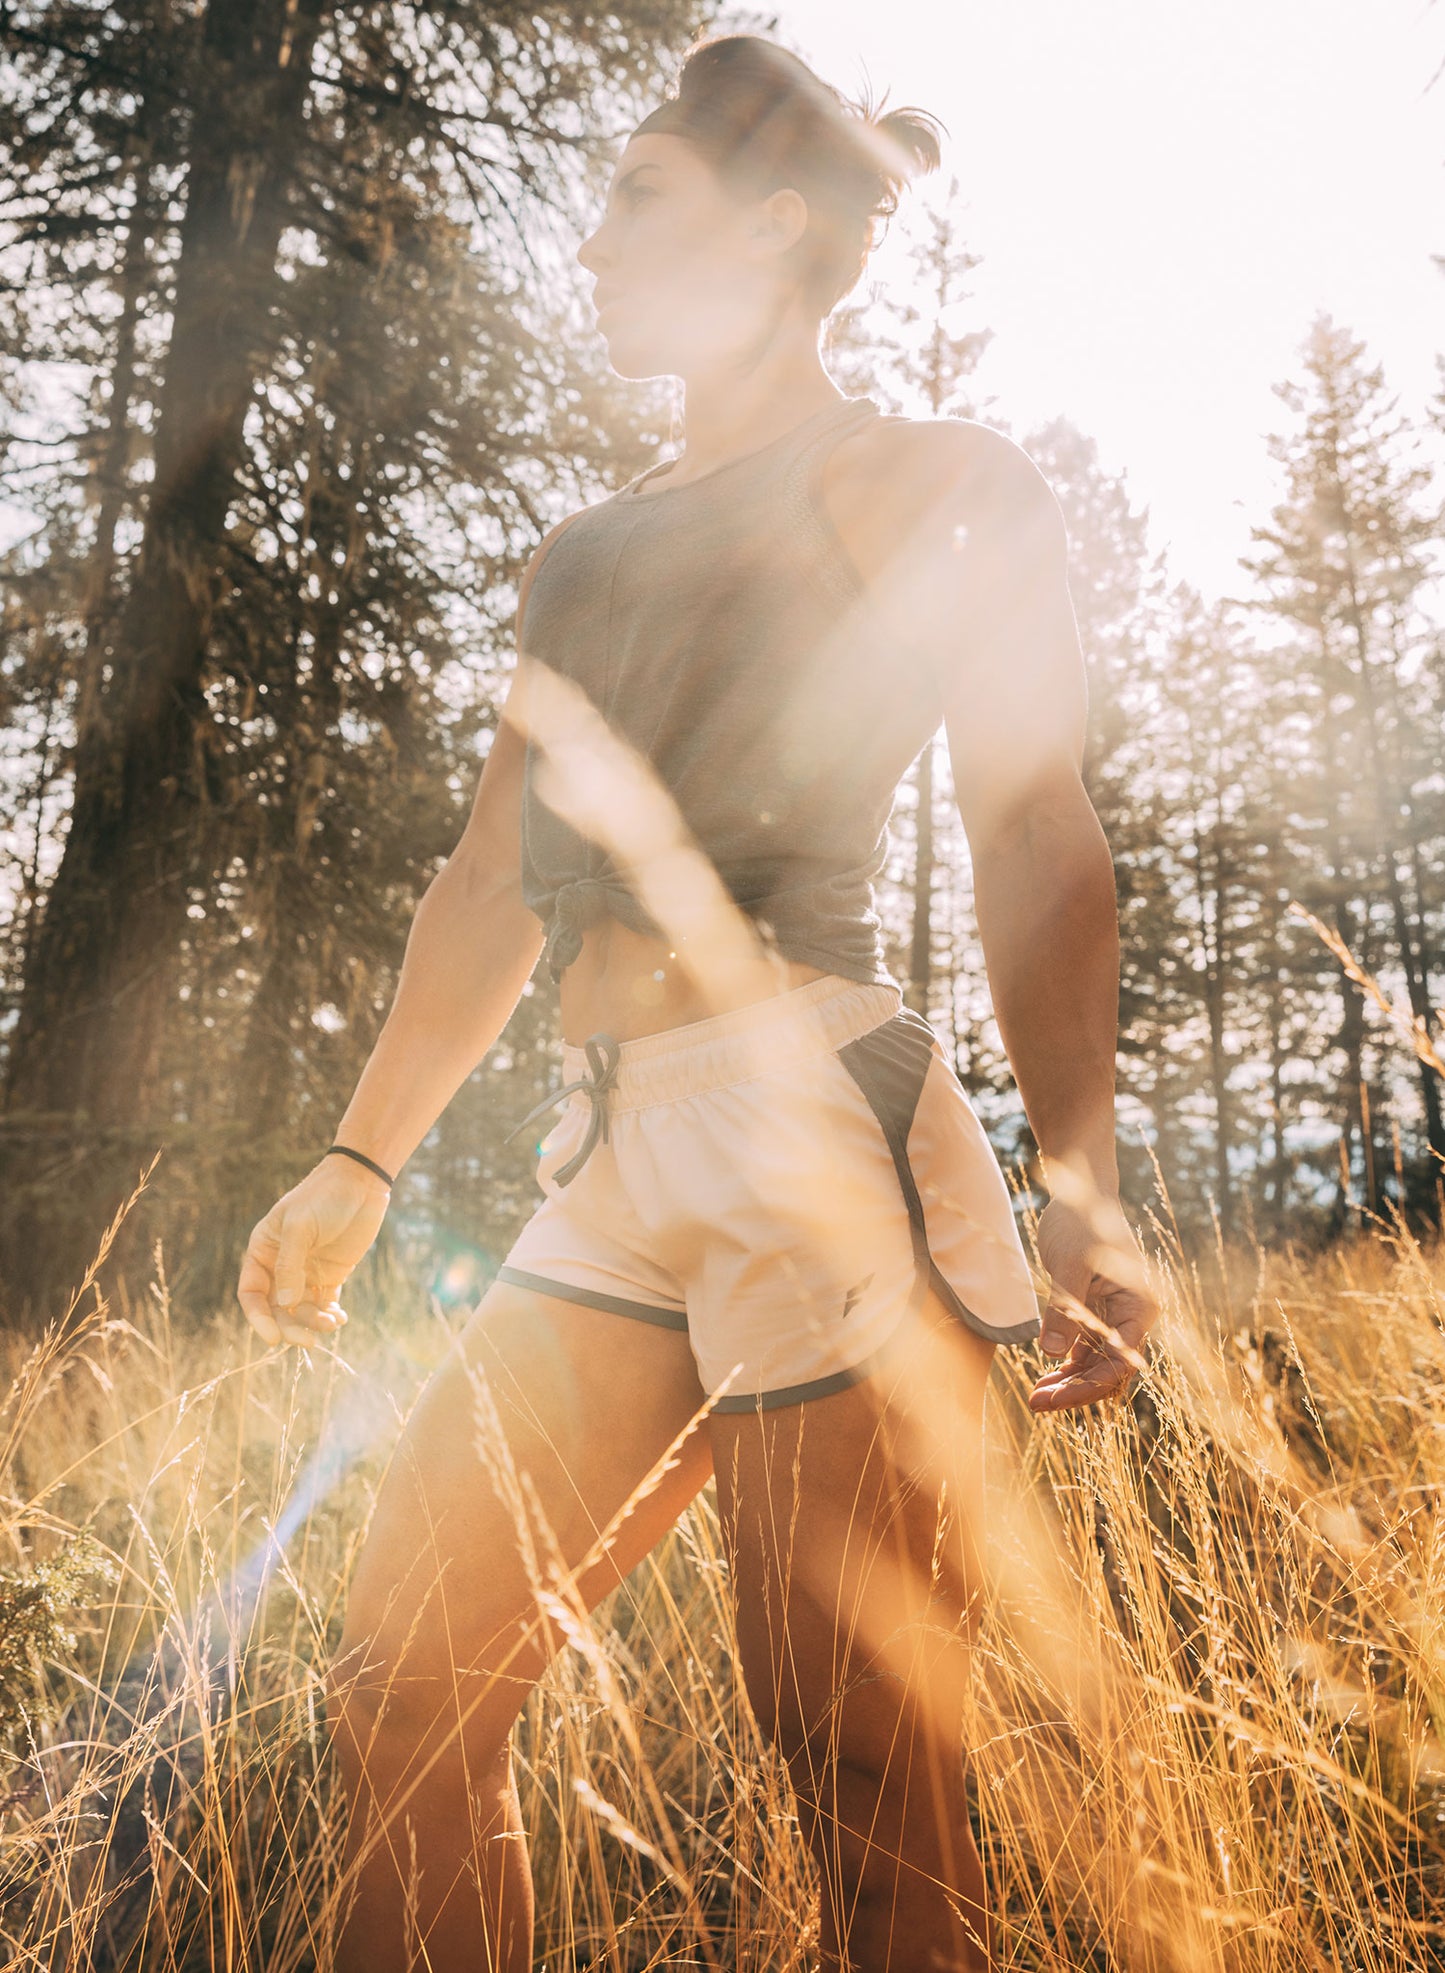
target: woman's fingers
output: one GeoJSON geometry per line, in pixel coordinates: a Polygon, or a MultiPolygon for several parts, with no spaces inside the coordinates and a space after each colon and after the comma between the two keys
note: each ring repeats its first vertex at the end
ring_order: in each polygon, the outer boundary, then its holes
{"type": "Polygon", "coordinates": [[[278,1203],[252,1232],[241,1268],[237,1292],[246,1319],[265,1345],[313,1346],[335,1336],[348,1317],[337,1300],[344,1277],[337,1278],[333,1264],[322,1279],[316,1275],[312,1258],[317,1232],[313,1216],[278,1203]]]}
{"type": "Polygon", "coordinates": [[[1082,1306],[1079,1296],[1089,1285],[1089,1271],[1083,1267],[1077,1271],[1077,1292],[1064,1283],[1057,1275],[1051,1276],[1048,1301],[1041,1317],[1040,1347],[1045,1355],[1064,1358],[1085,1332],[1080,1326],[1079,1313],[1082,1306]]]}
{"type": "Polygon", "coordinates": [[[278,1341],[303,1347],[313,1346],[333,1340],[349,1317],[337,1300],[334,1292],[310,1282],[301,1300],[291,1306],[274,1309],[273,1317],[278,1327],[278,1341]]]}
{"type": "Polygon", "coordinates": [[[1056,1410],[1089,1404],[1123,1391],[1145,1364],[1140,1347],[1149,1324],[1149,1311],[1143,1307],[1118,1313],[1112,1321],[1105,1320],[1106,1334],[1091,1332],[1079,1336],[1067,1360],[1044,1372],[1029,1395],[1028,1403],[1032,1411],[1056,1410]]]}
{"type": "Polygon", "coordinates": [[[284,1345],[312,1347],[332,1341],[348,1318],[345,1311],[337,1307],[318,1308],[308,1301],[291,1308],[254,1315],[248,1309],[247,1318],[264,1343],[271,1346],[284,1345]]]}
{"type": "Polygon", "coordinates": [[[266,1345],[275,1345],[282,1339],[271,1305],[271,1272],[264,1255],[265,1242],[259,1226],[253,1234],[242,1263],[237,1292],[246,1319],[266,1345]]]}
{"type": "Polygon", "coordinates": [[[335,1335],[340,1325],[334,1320],[325,1319],[326,1312],[309,1312],[311,1319],[298,1315],[296,1311],[284,1311],[278,1320],[279,1340],[284,1343],[301,1347],[313,1347],[331,1340],[335,1335]]]}
{"type": "Polygon", "coordinates": [[[317,1230],[314,1215],[306,1209],[293,1207],[283,1213],[278,1231],[272,1283],[273,1301],[278,1310],[294,1309],[307,1298],[307,1263],[317,1242],[317,1230]]]}
{"type": "Polygon", "coordinates": [[[247,1321],[266,1346],[278,1345],[282,1339],[280,1327],[263,1303],[260,1307],[250,1306],[243,1302],[243,1307],[247,1321]]]}
{"type": "Polygon", "coordinates": [[[1120,1390],[1136,1373],[1127,1363],[1097,1351],[1092,1361],[1087,1360],[1076,1369],[1063,1367],[1047,1373],[1038,1380],[1028,1399],[1030,1409],[1035,1411],[1056,1410],[1093,1403],[1120,1390]]]}

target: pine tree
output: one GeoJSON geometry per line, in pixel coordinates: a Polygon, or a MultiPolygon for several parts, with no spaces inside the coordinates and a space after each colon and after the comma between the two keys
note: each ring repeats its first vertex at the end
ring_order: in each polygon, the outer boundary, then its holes
{"type": "MultiPolygon", "coordinates": [[[[263,1119],[304,1159],[386,996],[418,890],[458,835],[488,729],[518,571],[560,500],[637,461],[649,422],[578,354],[570,245],[662,50],[705,24],[702,6],[647,3],[610,12],[382,5],[359,17],[324,0],[211,0],[204,10],[136,0],[113,9],[41,3],[6,9],[0,39],[16,87],[0,361],[27,434],[14,466],[28,469],[46,441],[52,514],[9,572],[28,592],[35,661],[61,650],[68,803],[62,853],[13,955],[24,963],[5,1070],[3,1259],[8,1292],[51,1303],[156,1145],[193,1153],[224,1119],[259,1186],[263,1119]],[[71,362],[91,381],[58,413],[33,388],[48,360],[71,362]],[[61,1275],[41,1283],[33,1264],[53,1256],[61,1275]],[[46,619],[33,608],[50,573],[46,619]]],[[[198,1181],[191,1206],[198,1224],[215,1192],[198,1181]]]]}
{"type": "MultiPolygon", "coordinates": [[[[1389,957],[1402,979],[1413,1015],[1428,1022],[1434,938],[1411,863],[1411,794],[1443,767],[1439,713],[1425,669],[1414,662],[1419,630],[1411,624],[1411,606],[1431,575],[1431,549],[1441,536],[1441,507],[1427,498],[1431,475],[1378,365],[1367,362],[1364,344],[1322,313],[1302,348],[1303,379],[1274,386],[1297,424],[1267,441],[1286,483],[1268,524],[1251,531],[1261,551],[1243,561],[1263,592],[1256,605],[1289,627],[1303,703],[1312,719],[1321,771],[1314,813],[1325,863],[1322,893],[1336,932],[1366,969],[1375,973],[1389,957]],[[1382,892],[1389,918],[1383,923],[1374,900],[1382,892]]],[[[1366,1065],[1367,1019],[1364,991],[1337,967],[1340,1012],[1336,1043],[1344,1062],[1339,1104],[1345,1175],[1359,1181],[1367,1210],[1378,1211],[1384,1160],[1376,1133],[1395,1105],[1386,1087],[1369,1096],[1366,1065]]],[[[1445,1157],[1439,1084],[1427,1065],[1416,1062],[1426,1149],[1445,1157]]],[[[1343,1178],[1336,1212],[1347,1206],[1343,1178]]]]}

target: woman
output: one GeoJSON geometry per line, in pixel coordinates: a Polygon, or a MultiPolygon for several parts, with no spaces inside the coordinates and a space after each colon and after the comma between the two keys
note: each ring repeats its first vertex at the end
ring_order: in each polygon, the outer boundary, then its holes
{"type": "Polygon", "coordinates": [[[518,612],[519,671],[460,845],[419,905],[394,1006],[327,1155],[255,1229],[239,1288],[245,1314],[268,1342],[333,1335],[340,1284],[374,1239],[396,1170],[498,1036],[543,950],[560,987],[566,1073],[538,1171],[545,1198],[410,1420],[355,1572],[333,1704],[356,1892],[337,1964],[498,1969],[531,1967],[532,1899],[509,1746],[515,1716],[561,1638],[535,1587],[549,1557],[590,1608],[640,1561],[713,1473],[729,1552],[743,1680],[758,1719],[784,1756],[821,1876],[824,1967],[979,1968],[989,1965],[987,1898],[965,1808],[962,1720],[979,1593],[983,1394],[996,1347],[1040,1335],[1037,1304],[1002,1176],[963,1091],[883,964],[871,893],[898,779],[946,720],[997,1014],[1053,1192],[1037,1235],[1051,1279],[1034,1410],[1089,1403],[1126,1387],[1153,1312],[1118,1205],[1112,1107],[1118,928],[1109,852],[1079,778],[1086,701],[1057,501],[1028,457],[1001,435],[966,421],[908,420],[839,394],[818,358],[821,322],[856,280],[902,180],[940,155],[929,119],[859,112],[776,44],[741,34],[702,42],[620,156],[601,223],[579,250],[618,375],[684,379],[686,448],[549,532],[525,572],[518,612]]]}

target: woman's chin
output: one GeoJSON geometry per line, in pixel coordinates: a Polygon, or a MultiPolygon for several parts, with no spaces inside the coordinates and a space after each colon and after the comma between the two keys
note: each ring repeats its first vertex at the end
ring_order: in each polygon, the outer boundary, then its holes
{"type": "Polygon", "coordinates": [[[630,342],[625,336],[607,338],[608,362],[613,372],[623,380],[640,381],[655,377],[681,374],[675,357],[654,347],[650,348],[630,342]]]}
{"type": "Polygon", "coordinates": [[[667,311],[667,335],[650,334],[612,308],[614,319],[598,325],[606,347],[609,366],[620,379],[637,381],[660,377],[686,378],[726,373],[751,352],[758,332],[757,320],[729,318],[721,303],[705,318],[696,310],[673,309],[667,311]]]}

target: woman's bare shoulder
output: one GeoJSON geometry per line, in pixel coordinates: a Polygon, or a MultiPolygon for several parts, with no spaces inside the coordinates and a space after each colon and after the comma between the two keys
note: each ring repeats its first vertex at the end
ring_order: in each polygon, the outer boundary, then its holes
{"type": "Polygon", "coordinates": [[[886,564],[900,545],[925,517],[943,508],[966,525],[1034,501],[1055,499],[1046,477],[1027,451],[1006,433],[976,420],[952,417],[920,418],[888,415],[868,421],[834,448],[824,470],[821,490],[828,517],[865,576],[886,564]]]}

